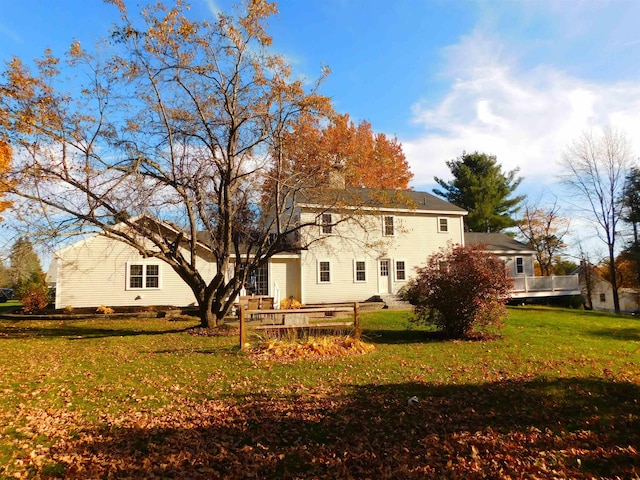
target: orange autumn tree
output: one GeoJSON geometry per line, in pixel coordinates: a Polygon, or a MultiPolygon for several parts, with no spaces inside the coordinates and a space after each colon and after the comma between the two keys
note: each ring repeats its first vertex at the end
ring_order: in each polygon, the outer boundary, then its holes
{"type": "MultiPolygon", "coordinates": [[[[9,170],[11,165],[12,150],[9,144],[5,141],[0,139],[0,212],[1,212],[10,206],[10,202],[4,200],[4,195],[7,191],[10,185],[7,183],[6,174],[9,170]]],[[[0,222],[2,219],[0,216],[0,222]]]]}
{"type": "Polygon", "coordinates": [[[554,274],[554,266],[559,258],[559,253],[567,246],[563,240],[569,232],[570,220],[562,215],[560,208],[555,200],[553,204],[547,207],[540,204],[525,204],[522,217],[517,226],[520,232],[520,236],[529,246],[535,250],[536,262],[536,273],[546,277],[554,274]]]}
{"type": "Polygon", "coordinates": [[[327,125],[322,125],[319,116],[302,115],[293,123],[292,128],[283,134],[282,143],[282,154],[287,169],[298,174],[315,177],[333,169],[339,170],[344,176],[346,186],[391,189],[406,189],[412,177],[408,163],[397,138],[390,138],[383,134],[373,132],[371,123],[364,121],[356,125],[347,114],[342,115],[334,114],[327,125]]]}
{"type": "Polygon", "coordinates": [[[616,257],[616,269],[619,275],[619,282],[620,288],[631,288],[636,289],[640,288],[640,284],[638,278],[637,265],[631,260],[622,256],[616,257]]]}

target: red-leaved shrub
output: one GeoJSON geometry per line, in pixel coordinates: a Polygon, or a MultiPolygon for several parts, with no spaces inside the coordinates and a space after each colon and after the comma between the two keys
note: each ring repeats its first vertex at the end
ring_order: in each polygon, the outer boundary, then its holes
{"type": "Polygon", "coordinates": [[[402,296],[414,306],[414,314],[411,320],[419,324],[433,325],[451,338],[463,338],[475,330],[484,330],[488,327],[500,327],[502,318],[506,315],[505,302],[509,299],[512,283],[501,260],[478,245],[469,247],[451,246],[442,249],[428,259],[426,266],[417,269],[417,276],[410,281],[402,296]]]}
{"type": "Polygon", "coordinates": [[[43,310],[48,306],[49,300],[49,295],[46,286],[41,285],[31,284],[23,294],[21,300],[23,304],[23,311],[26,313],[34,313],[43,310]]]}

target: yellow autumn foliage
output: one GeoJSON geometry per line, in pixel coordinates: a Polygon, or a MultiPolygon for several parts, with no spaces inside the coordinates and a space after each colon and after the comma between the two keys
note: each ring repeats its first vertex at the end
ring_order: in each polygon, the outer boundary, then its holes
{"type": "Polygon", "coordinates": [[[350,355],[356,355],[368,353],[375,351],[375,346],[364,342],[350,336],[339,337],[333,336],[325,336],[321,337],[310,337],[303,341],[289,341],[276,339],[270,340],[251,348],[249,352],[252,356],[263,359],[288,360],[292,360],[308,358],[329,357],[340,357],[350,355]]]}
{"type": "Polygon", "coordinates": [[[289,299],[284,299],[280,301],[280,308],[283,309],[298,309],[302,308],[302,303],[298,301],[293,298],[287,298],[289,299]]]}
{"type": "Polygon", "coordinates": [[[3,195],[7,192],[11,185],[6,180],[6,173],[10,170],[12,156],[13,152],[9,144],[3,140],[0,139],[0,212],[4,210],[10,206],[10,202],[3,200],[3,195]]]}

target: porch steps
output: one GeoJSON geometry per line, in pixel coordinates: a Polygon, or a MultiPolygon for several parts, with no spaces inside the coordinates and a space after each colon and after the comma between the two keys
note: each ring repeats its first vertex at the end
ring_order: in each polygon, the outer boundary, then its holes
{"type": "Polygon", "coordinates": [[[385,308],[389,309],[406,310],[412,309],[412,306],[409,302],[401,300],[397,295],[393,294],[379,294],[374,297],[377,301],[381,301],[385,303],[385,308]]]}

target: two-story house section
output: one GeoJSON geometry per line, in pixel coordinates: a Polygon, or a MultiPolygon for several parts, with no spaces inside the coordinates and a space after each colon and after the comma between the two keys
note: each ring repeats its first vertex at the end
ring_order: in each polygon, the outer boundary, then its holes
{"type": "Polygon", "coordinates": [[[424,264],[431,254],[450,244],[464,244],[464,228],[463,219],[466,211],[428,193],[409,190],[398,191],[346,188],[342,193],[344,200],[339,202],[329,202],[324,194],[319,202],[310,198],[299,205],[301,222],[316,221],[316,227],[309,228],[303,233],[309,246],[300,252],[300,273],[301,299],[303,303],[316,303],[362,301],[374,296],[392,295],[398,292],[415,273],[415,268],[424,264]],[[330,203],[334,204],[334,209],[326,206],[330,203]],[[308,241],[316,236],[318,241],[308,241]]]}

